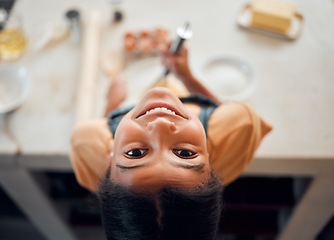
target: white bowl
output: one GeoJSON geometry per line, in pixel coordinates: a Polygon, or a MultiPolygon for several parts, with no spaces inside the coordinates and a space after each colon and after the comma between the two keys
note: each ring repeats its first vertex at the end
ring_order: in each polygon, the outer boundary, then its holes
{"type": "Polygon", "coordinates": [[[22,105],[30,93],[32,82],[31,78],[26,69],[26,68],[19,66],[12,66],[8,65],[6,66],[0,66],[0,114],[6,113],[12,111],[22,105]]]}
{"type": "Polygon", "coordinates": [[[253,71],[251,67],[245,62],[236,58],[226,57],[218,57],[208,62],[204,67],[204,76],[210,88],[223,102],[235,100],[244,100],[250,97],[253,93],[256,88],[257,84],[255,76],[253,71]]]}

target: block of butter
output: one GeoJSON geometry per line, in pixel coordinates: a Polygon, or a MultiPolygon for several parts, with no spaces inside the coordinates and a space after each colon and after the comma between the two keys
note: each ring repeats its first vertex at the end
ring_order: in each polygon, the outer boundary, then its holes
{"type": "Polygon", "coordinates": [[[277,0],[255,0],[251,5],[252,12],[251,25],[255,27],[260,27],[265,28],[283,33],[287,33],[290,28],[292,20],[296,13],[296,9],[294,4],[277,0]]]}

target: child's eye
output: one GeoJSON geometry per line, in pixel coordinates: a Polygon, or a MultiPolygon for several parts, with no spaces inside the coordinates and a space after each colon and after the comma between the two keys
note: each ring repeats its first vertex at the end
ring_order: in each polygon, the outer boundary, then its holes
{"type": "Polygon", "coordinates": [[[144,156],[147,152],[147,149],[133,149],[125,153],[128,157],[133,158],[140,158],[144,156]]]}
{"type": "Polygon", "coordinates": [[[193,157],[198,153],[194,152],[193,152],[189,150],[182,149],[180,150],[173,150],[176,155],[182,158],[191,158],[193,157]]]}

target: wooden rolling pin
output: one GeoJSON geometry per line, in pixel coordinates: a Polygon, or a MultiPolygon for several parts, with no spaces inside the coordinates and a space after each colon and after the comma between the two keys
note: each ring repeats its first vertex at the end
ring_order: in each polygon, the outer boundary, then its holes
{"type": "Polygon", "coordinates": [[[93,118],[95,106],[95,98],[96,84],[98,76],[99,66],[99,59],[101,36],[101,21],[99,13],[96,9],[89,12],[84,20],[83,28],[82,43],[82,51],[80,69],[78,85],[77,97],[76,102],[76,123],[89,119],[93,118]]]}

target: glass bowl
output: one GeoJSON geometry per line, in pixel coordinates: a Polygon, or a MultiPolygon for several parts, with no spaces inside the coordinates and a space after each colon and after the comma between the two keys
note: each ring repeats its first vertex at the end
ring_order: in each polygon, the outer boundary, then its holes
{"type": "Polygon", "coordinates": [[[245,100],[251,96],[256,88],[257,84],[254,72],[250,66],[250,65],[243,61],[236,58],[228,57],[218,57],[211,60],[204,66],[204,78],[207,84],[213,92],[220,99],[225,102],[235,100],[245,100]]]}

